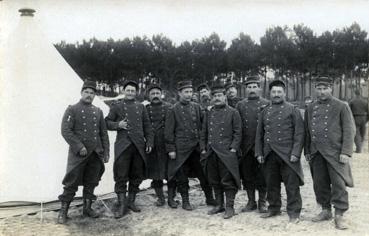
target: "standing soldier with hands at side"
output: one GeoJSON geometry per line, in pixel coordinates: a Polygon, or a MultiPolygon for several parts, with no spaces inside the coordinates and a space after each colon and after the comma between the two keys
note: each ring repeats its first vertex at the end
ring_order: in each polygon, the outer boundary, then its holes
{"type": "Polygon", "coordinates": [[[299,186],[304,184],[303,179],[303,173],[301,165],[300,158],[304,142],[304,124],[299,110],[289,103],[285,101],[285,85],[283,81],[279,80],[270,82],[269,89],[272,103],[260,113],[256,136],[255,147],[255,154],[259,162],[264,165],[265,176],[267,187],[267,199],[269,203],[268,212],[260,217],[265,218],[272,217],[280,214],[281,202],[281,181],[285,185],[287,196],[287,212],[290,223],[298,223],[302,206],[302,202],[299,186]]]}
{"type": "Polygon", "coordinates": [[[216,201],[217,205],[207,214],[211,215],[219,213],[225,210],[224,219],[230,218],[235,214],[234,205],[235,196],[240,186],[240,178],[239,173],[238,158],[236,153],[240,146],[242,135],[242,128],[240,115],[237,110],[227,105],[225,93],[223,86],[214,86],[212,89],[212,98],[213,106],[207,114],[206,112],[201,135],[201,153],[205,159],[207,176],[210,184],[214,189],[216,201]],[[224,192],[226,197],[226,207],[224,210],[224,192]]]}
{"type": "Polygon", "coordinates": [[[315,89],[317,97],[317,101],[309,105],[305,113],[305,122],[306,134],[304,151],[306,158],[310,165],[312,174],[314,191],[317,201],[321,206],[322,210],[317,216],[313,218],[313,222],[318,222],[332,219],[331,204],[335,209],[335,225],[337,229],[346,229],[347,227],[343,218],[343,213],[349,209],[348,194],[346,190],[346,186],[353,187],[353,180],[349,162],[353,152],[353,146],[355,131],[355,124],[348,104],[337,99],[332,96],[333,79],[326,77],[319,77],[316,81],[315,89]]]}
{"type": "Polygon", "coordinates": [[[92,104],[96,91],[96,83],[92,81],[85,81],[81,91],[81,99],[77,104],[69,106],[64,114],[61,127],[61,134],[69,145],[67,172],[63,180],[64,191],[59,197],[61,204],[61,209],[58,218],[58,223],[62,224],[66,224],[69,206],[79,186],[83,184],[83,215],[94,218],[99,216],[91,207],[92,201],[96,199],[94,192],[95,187],[97,186],[105,169],[103,164],[108,162],[109,158],[109,140],[107,130],[102,111],[97,107],[92,104]]]}
{"type": "Polygon", "coordinates": [[[180,81],[178,84],[178,88],[179,102],[176,103],[170,111],[166,119],[165,126],[165,136],[166,148],[170,159],[168,167],[168,180],[175,178],[178,190],[180,192],[182,199],[182,208],[186,210],[192,210],[193,208],[190,203],[189,198],[189,177],[193,176],[199,179],[201,187],[205,194],[207,205],[217,205],[213,197],[212,190],[208,182],[200,161],[200,134],[202,126],[202,121],[203,115],[199,104],[192,102],[191,101],[193,93],[192,81],[180,81]]]}
{"type": "MultiPolygon", "coordinates": [[[[148,175],[147,177],[152,179],[151,186],[155,190],[158,200],[156,203],[157,206],[163,206],[165,203],[165,199],[163,191],[163,180],[168,178],[168,164],[169,158],[165,148],[164,132],[165,124],[165,120],[172,105],[169,103],[162,101],[162,89],[159,84],[152,84],[148,87],[148,91],[150,103],[146,106],[154,132],[154,147],[152,151],[148,156],[147,165],[147,170],[148,175]]],[[[177,208],[178,203],[174,200],[176,184],[175,180],[173,178],[169,181],[167,181],[168,191],[168,205],[173,208],[177,208]]]]}
{"type": "Polygon", "coordinates": [[[242,210],[242,212],[249,212],[258,209],[260,213],[267,213],[266,198],[266,185],[264,175],[260,164],[255,157],[255,142],[256,130],[258,123],[258,116],[262,109],[269,104],[269,101],[260,97],[260,79],[256,76],[249,76],[245,81],[247,96],[245,99],[237,103],[236,108],[238,110],[242,120],[242,142],[241,149],[242,155],[240,159],[240,172],[243,185],[247,192],[248,199],[248,203],[242,210]],[[256,203],[255,196],[255,190],[258,190],[258,203],[256,203]]]}

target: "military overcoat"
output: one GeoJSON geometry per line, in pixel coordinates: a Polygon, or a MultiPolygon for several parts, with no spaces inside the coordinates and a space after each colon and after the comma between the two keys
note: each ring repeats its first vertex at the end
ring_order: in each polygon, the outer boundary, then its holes
{"type": "Polygon", "coordinates": [[[202,127],[202,114],[201,109],[199,104],[192,102],[177,102],[169,112],[165,124],[165,136],[166,148],[167,152],[176,152],[176,160],[170,160],[168,166],[168,180],[172,179],[178,170],[184,163],[189,157],[194,150],[199,149],[200,136],[200,132],[202,127]]]}
{"type": "Polygon", "coordinates": [[[284,102],[276,104],[272,103],[263,109],[260,114],[257,129],[255,143],[255,155],[267,157],[270,152],[273,151],[289,166],[296,172],[300,179],[300,185],[304,185],[304,178],[300,160],[296,162],[290,162],[290,156],[293,155],[300,158],[304,144],[304,124],[299,110],[290,103],[284,101],[284,102]]]}
{"type": "Polygon", "coordinates": [[[134,144],[138,150],[146,165],[147,161],[145,150],[146,146],[153,146],[153,140],[154,136],[150,120],[145,106],[137,101],[135,100],[124,100],[112,105],[112,106],[107,117],[105,118],[108,130],[118,131],[117,132],[114,148],[115,160],[117,160],[126,149],[132,144],[134,144]],[[128,123],[128,129],[119,128],[119,122],[125,119],[128,123]]]}
{"type": "Polygon", "coordinates": [[[255,142],[256,132],[260,111],[270,103],[268,100],[258,97],[260,98],[252,99],[246,98],[241,101],[237,103],[236,108],[241,116],[242,124],[242,141],[241,150],[243,155],[246,155],[250,150],[254,150],[255,146],[255,142]]]}
{"type": "Polygon", "coordinates": [[[213,106],[205,116],[201,133],[201,141],[200,146],[202,150],[206,150],[205,158],[209,157],[213,151],[225,165],[232,175],[238,187],[240,187],[240,178],[238,160],[237,154],[235,152],[231,152],[230,149],[238,150],[240,146],[242,137],[242,125],[240,116],[237,110],[227,105],[218,108],[213,106]]]}
{"type": "MultiPolygon", "coordinates": [[[[90,156],[92,152],[96,152],[100,158],[102,165],[100,166],[104,166],[103,161],[102,161],[104,157],[109,156],[109,140],[106,126],[102,110],[91,104],[87,104],[81,101],[77,103],[69,106],[66,110],[62,119],[61,129],[61,133],[63,137],[69,145],[67,168],[67,174],[86,160],[90,156]],[[87,155],[83,157],[79,153],[84,146],[87,150],[87,155]]],[[[104,171],[103,167],[100,171],[100,178],[104,171]]],[[[80,185],[84,183],[77,183],[80,185]]]]}
{"type": "Polygon", "coordinates": [[[317,101],[309,105],[305,114],[305,126],[306,132],[304,153],[307,154],[313,155],[319,151],[326,160],[339,174],[345,181],[346,185],[350,187],[354,186],[350,165],[349,163],[345,164],[339,162],[339,158],[340,154],[345,154],[352,157],[355,132],[355,126],[352,114],[348,105],[348,104],[333,97],[324,102],[317,101]]]}
{"type": "Polygon", "coordinates": [[[148,156],[147,162],[148,178],[157,180],[160,179],[167,179],[167,174],[168,154],[166,151],[165,146],[164,133],[165,121],[169,111],[172,106],[172,104],[165,102],[161,102],[157,104],[151,103],[146,106],[154,133],[154,147],[152,152],[148,156]]]}

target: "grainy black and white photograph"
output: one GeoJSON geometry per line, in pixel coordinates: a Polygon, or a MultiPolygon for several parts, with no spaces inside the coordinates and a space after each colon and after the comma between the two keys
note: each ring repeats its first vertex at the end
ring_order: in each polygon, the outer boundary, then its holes
{"type": "Polygon", "coordinates": [[[151,0],[0,0],[0,235],[122,235],[126,236],[281,235],[369,235],[369,184],[368,121],[369,37],[368,0],[310,0],[151,0]]]}

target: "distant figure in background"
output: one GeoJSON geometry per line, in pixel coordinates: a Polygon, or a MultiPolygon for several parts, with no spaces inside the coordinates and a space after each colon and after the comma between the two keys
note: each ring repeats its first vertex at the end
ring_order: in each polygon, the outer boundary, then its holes
{"type": "Polygon", "coordinates": [[[199,103],[199,95],[197,93],[193,93],[191,100],[192,102],[199,103]]]}
{"type": "Polygon", "coordinates": [[[331,204],[335,209],[335,225],[337,229],[346,229],[347,227],[343,219],[343,213],[348,210],[349,206],[348,192],[346,190],[346,186],[353,187],[353,180],[349,161],[352,155],[355,131],[355,126],[351,112],[348,104],[333,97],[332,93],[333,79],[326,77],[319,77],[316,81],[315,89],[317,97],[317,101],[309,105],[305,113],[305,127],[306,133],[304,150],[306,159],[310,163],[314,190],[317,202],[321,205],[322,211],[311,221],[318,222],[332,219],[331,204]]]}
{"type": "Polygon", "coordinates": [[[313,102],[313,100],[311,96],[306,96],[304,99],[304,103],[306,109],[307,107],[307,106],[313,102]]]}
{"type": "Polygon", "coordinates": [[[202,110],[205,111],[209,110],[211,107],[211,92],[209,86],[205,83],[204,83],[200,85],[199,86],[197,89],[200,95],[200,105],[202,110]]]}
{"type": "MultiPolygon", "coordinates": [[[[148,92],[150,103],[146,105],[146,106],[153,129],[154,133],[154,146],[152,152],[148,155],[147,164],[147,178],[152,179],[151,186],[155,191],[156,195],[158,199],[156,203],[157,206],[163,206],[165,203],[165,199],[163,191],[163,180],[168,179],[168,175],[167,171],[169,158],[165,148],[164,132],[165,122],[166,117],[168,113],[172,106],[173,105],[162,100],[162,89],[159,84],[151,84],[148,88],[148,92]]],[[[168,193],[168,205],[172,208],[177,208],[177,203],[174,199],[175,193],[176,183],[174,179],[170,179],[172,180],[167,181],[168,193]]]]}
{"type": "Polygon", "coordinates": [[[243,99],[237,96],[237,91],[236,84],[230,82],[225,85],[227,100],[228,105],[234,108],[235,108],[237,103],[243,99]]]}
{"type": "Polygon", "coordinates": [[[359,90],[355,90],[355,98],[350,101],[349,105],[353,115],[355,121],[356,129],[355,142],[356,148],[356,152],[361,154],[366,132],[366,123],[368,122],[369,116],[368,107],[368,103],[367,99],[362,98],[359,90]]]}
{"type": "Polygon", "coordinates": [[[136,100],[138,85],[135,81],[127,81],[123,87],[125,96],[122,101],[112,106],[108,115],[105,119],[109,130],[117,131],[114,151],[115,155],[114,167],[113,168],[115,184],[115,191],[118,197],[119,207],[115,214],[115,218],[120,218],[127,213],[128,208],[136,213],[141,211],[135,204],[136,195],[139,191],[139,186],[145,178],[145,168],[147,164],[147,159],[146,155],[150,153],[153,147],[153,143],[154,135],[148,113],[145,106],[136,100]],[[128,202],[126,199],[127,186],[128,182],[128,202]]]}
{"type": "Polygon", "coordinates": [[[251,76],[247,78],[245,82],[247,97],[241,101],[236,105],[236,109],[239,111],[242,121],[242,142],[241,149],[242,155],[240,158],[240,171],[243,187],[247,191],[248,201],[247,205],[242,210],[242,212],[249,212],[258,209],[260,213],[267,213],[266,198],[266,184],[261,163],[260,165],[255,157],[255,139],[259,113],[271,102],[259,96],[261,92],[260,85],[260,78],[257,76],[251,76]],[[258,192],[258,205],[256,202],[255,195],[256,189],[258,192]]]}
{"type": "Polygon", "coordinates": [[[109,140],[106,125],[104,119],[103,112],[97,107],[92,104],[96,91],[96,83],[92,81],[86,81],[83,85],[81,92],[81,98],[79,102],[74,105],[69,106],[65,112],[63,117],[61,131],[63,137],[69,145],[67,172],[63,180],[64,191],[59,197],[61,204],[61,209],[58,216],[58,223],[65,224],[67,220],[67,215],[70,203],[79,187],[77,186],[83,185],[83,215],[94,218],[99,216],[91,207],[92,201],[96,199],[94,192],[95,187],[97,186],[105,169],[103,164],[109,161],[109,140]]]}

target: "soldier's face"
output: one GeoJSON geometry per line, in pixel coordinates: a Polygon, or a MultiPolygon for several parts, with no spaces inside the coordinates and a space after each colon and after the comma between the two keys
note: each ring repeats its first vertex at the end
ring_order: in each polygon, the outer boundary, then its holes
{"type": "Polygon", "coordinates": [[[134,86],[128,85],[127,85],[124,90],[125,97],[126,99],[131,100],[135,99],[136,95],[136,88],[134,86]]]}
{"type": "Polygon", "coordinates": [[[94,90],[90,88],[87,88],[81,91],[81,99],[83,102],[91,104],[93,101],[95,96],[95,92],[94,90]]]}
{"type": "Polygon", "coordinates": [[[201,89],[199,93],[200,93],[200,95],[201,99],[208,98],[210,98],[210,91],[208,89],[204,88],[205,89],[201,89]]]}
{"type": "Polygon", "coordinates": [[[161,99],[162,93],[160,89],[154,88],[150,90],[149,93],[149,98],[151,102],[156,103],[161,101],[161,99]]]}
{"type": "Polygon", "coordinates": [[[212,97],[212,101],[214,105],[224,105],[226,102],[226,97],[224,93],[222,92],[216,92],[218,93],[214,93],[212,97]]]}
{"type": "Polygon", "coordinates": [[[331,97],[332,92],[332,88],[330,86],[324,85],[318,85],[315,87],[316,93],[318,100],[322,101],[326,100],[331,97]]]}
{"type": "Polygon", "coordinates": [[[279,103],[285,100],[285,91],[283,87],[277,86],[273,86],[271,90],[270,91],[270,96],[273,103],[279,103]]]}
{"type": "Polygon", "coordinates": [[[226,94],[227,92],[227,97],[232,98],[236,97],[237,95],[237,89],[235,87],[231,87],[227,90],[226,94]]]}
{"type": "Polygon", "coordinates": [[[246,88],[247,95],[249,98],[258,97],[260,93],[260,88],[258,84],[256,83],[251,83],[247,85],[246,88]]]}
{"type": "Polygon", "coordinates": [[[186,88],[182,89],[179,93],[179,96],[181,101],[185,101],[190,102],[192,98],[193,94],[193,89],[191,88],[186,88]]]}

